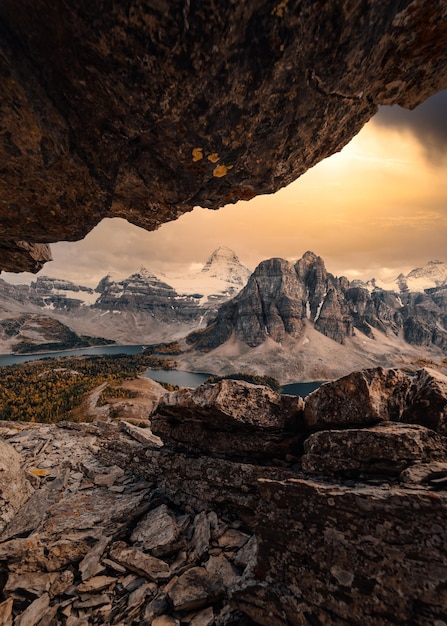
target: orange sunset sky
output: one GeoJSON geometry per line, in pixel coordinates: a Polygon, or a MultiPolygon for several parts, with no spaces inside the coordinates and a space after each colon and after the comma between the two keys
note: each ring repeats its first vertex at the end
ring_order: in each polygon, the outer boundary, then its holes
{"type": "MultiPolygon", "coordinates": [[[[431,260],[447,260],[447,91],[443,91],[410,113],[396,107],[382,109],[342,151],[320,163],[292,184],[273,195],[262,196],[214,211],[198,208],[154,232],[146,232],[119,219],[104,220],[81,242],[52,244],[53,260],[39,273],[73,280],[94,287],[101,277],[111,271],[126,276],[143,265],[155,273],[184,273],[199,268],[214,249],[222,245],[232,248],[249,268],[253,269],[261,260],[275,256],[295,260],[308,249],[322,256],[330,272],[350,278],[393,278],[402,271],[406,272],[431,260]]],[[[29,282],[33,277],[28,274],[3,276],[14,282],[29,282]]]]}

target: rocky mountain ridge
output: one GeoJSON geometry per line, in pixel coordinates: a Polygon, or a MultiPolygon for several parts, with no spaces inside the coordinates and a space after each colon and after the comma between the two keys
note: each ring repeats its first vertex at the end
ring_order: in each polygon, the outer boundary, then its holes
{"type": "Polygon", "coordinates": [[[352,285],[360,286],[367,289],[372,290],[377,288],[389,291],[402,292],[423,292],[431,288],[447,286],[447,263],[440,260],[429,261],[423,266],[415,268],[406,274],[401,273],[392,280],[386,281],[373,278],[367,281],[357,280],[352,281],[352,285]]]}
{"type": "MultiPolygon", "coordinates": [[[[447,348],[447,286],[442,283],[444,263],[434,262],[409,273],[421,283],[428,276],[432,285],[434,272],[440,285],[423,291],[411,292],[406,288],[398,293],[334,276],[327,271],[323,259],[312,252],[307,252],[294,265],[283,259],[272,259],[261,262],[242,289],[248,273],[232,250],[221,248],[212,254],[199,273],[166,282],[144,268],[121,281],[106,275],[94,291],[63,280],[40,277],[29,286],[12,286],[0,280],[0,290],[4,295],[2,317],[12,319],[18,315],[40,312],[54,317],[80,335],[99,335],[121,343],[152,343],[180,340],[188,334],[181,362],[181,368],[220,374],[246,370],[259,374],[273,374],[283,382],[332,378],[361,367],[382,364],[394,365],[404,360],[444,355],[447,348]]],[[[4,350],[10,350],[7,340],[4,350]]]]}
{"type": "Polygon", "coordinates": [[[345,277],[338,278],[327,272],[323,260],[312,252],[306,252],[295,265],[283,259],[271,259],[258,265],[244,289],[233,299],[220,308],[217,316],[206,329],[190,336],[189,340],[198,349],[213,349],[223,344],[233,336],[251,347],[258,346],[269,338],[279,344],[289,336],[299,340],[303,335],[305,322],[311,323],[316,330],[338,343],[342,344],[358,330],[368,337],[374,337],[373,329],[396,335],[403,334],[403,338],[410,344],[440,347],[444,352],[447,348],[447,302],[445,298],[446,288],[440,287],[423,294],[404,293],[400,294],[376,289],[372,292],[360,286],[352,286],[345,277]]]}
{"type": "MultiPolygon", "coordinates": [[[[123,279],[108,275],[101,279],[95,290],[64,279],[39,276],[29,285],[14,285],[0,279],[0,318],[12,319],[26,315],[54,318],[78,334],[101,335],[119,343],[144,343],[183,336],[193,329],[205,325],[207,320],[216,313],[219,305],[235,295],[244,285],[251,272],[241,264],[234,252],[222,246],[210,256],[201,271],[178,277],[159,277],[144,268],[123,279]],[[166,281],[173,282],[174,287],[166,281]]],[[[6,340],[3,350],[8,352],[11,348],[6,340]]]]}
{"type": "Polygon", "coordinates": [[[201,323],[217,310],[218,306],[238,293],[247,282],[250,272],[240,261],[236,254],[228,248],[220,247],[211,254],[201,271],[180,277],[168,276],[158,277],[142,267],[140,271],[121,281],[108,280],[107,277],[100,282],[96,290],[101,294],[94,304],[95,307],[105,310],[136,311],[145,311],[160,321],[171,323],[180,321],[192,323],[197,322],[201,323]]]}
{"type": "Polygon", "coordinates": [[[194,309],[197,317],[209,310],[216,310],[217,306],[236,294],[246,283],[251,273],[240,261],[236,254],[223,245],[211,254],[200,271],[182,276],[173,276],[157,275],[142,266],[138,271],[122,280],[109,274],[102,278],[95,289],[81,285],[65,279],[43,276],[39,276],[29,285],[14,285],[0,279],[0,292],[5,298],[17,300],[23,304],[28,302],[44,309],[70,312],[81,307],[92,307],[104,310],[116,310],[134,312],[145,310],[159,318],[169,317],[164,309],[170,308],[182,315],[184,307],[192,310],[185,313],[186,318],[194,317],[194,309]]]}
{"type": "Polygon", "coordinates": [[[314,623],[341,626],[348,622],[387,626],[404,623],[427,626],[447,620],[445,597],[446,547],[442,532],[447,508],[447,377],[425,368],[411,377],[401,371],[378,369],[357,372],[319,388],[305,399],[280,396],[264,387],[231,380],[164,395],[151,417],[151,428],[139,428],[127,422],[49,425],[5,423],[0,427],[2,458],[7,461],[1,475],[0,541],[1,585],[4,599],[0,604],[2,624],[67,626],[92,624],[141,626],[303,626],[314,623]]]}

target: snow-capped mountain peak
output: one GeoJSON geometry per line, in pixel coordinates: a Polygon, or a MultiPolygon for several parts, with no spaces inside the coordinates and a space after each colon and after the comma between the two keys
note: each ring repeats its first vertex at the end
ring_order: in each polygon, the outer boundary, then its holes
{"type": "Polygon", "coordinates": [[[201,297],[200,304],[213,303],[213,307],[234,296],[245,286],[251,273],[240,261],[236,254],[228,247],[222,246],[212,253],[201,270],[197,272],[181,276],[165,276],[166,281],[180,294],[194,294],[201,297]]]}
{"type": "Polygon", "coordinates": [[[407,279],[414,278],[426,278],[434,281],[439,284],[444,284],[447,280],[447,264],[442,261],[438,260],[433,260],[435,261],[430,261],[424,266],[413,270],[407,275],[407,279]]]}
{"type": "Polygon", "coordinates": [[[438,287],[447,284],[447,263],[439,260],[433,260],[421,267],[416,268],[411,271],[405,276],[400,275],[397,280],[398,283],[401,290],[422,291],[429,288],[438,287]]]}
{"type": "Polygon", "coordinates": [[[394,291],[398,293],[411,292],[423,292],[427,289],[444,286],[447,286],[447,263],[439,260],[428,261],[423,267],[418,267],[405,274],[402,272],[393,279],[379,279],[373,278],[365,282],[358,280],[351,281],[351,286],[360,286],[367,289],[371,292],[376,289],[388,291],[394,291]]]}
{"type": "Polygon", "coordinates": [[[202,273],[212,277],[220,279],[233,284],[240,285],[241,287],[245,285],[251,273],[240,261],[238,257],[233,250],[225,246],[221,246],[211,254],[201,271],[202,273]]]}
{"type": "Polygon", "coordinates": [[[142,280],[147,280],[151,281],[155,280],[159,280],[157,276],[153,273],[148,270],[145,266],[141,266],[138,271],[134,274],[132,275],[136,278],[140,278],[142,280]]]}

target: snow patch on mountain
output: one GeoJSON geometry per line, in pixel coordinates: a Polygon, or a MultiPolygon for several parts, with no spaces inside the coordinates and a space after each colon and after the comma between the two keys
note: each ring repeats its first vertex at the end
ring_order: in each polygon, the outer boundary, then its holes
{"type": "Polygon", "coordinates": [[[405,277],[405,281],[409,290],[412,291],[422,291],[429,288],[442,286],[447,284],[447,263],[437,260],[428,262],[425,266],[413,270],[405,277]]]}
{"type": "Polygon", "coordinates": [[[428,289],[447,285],[447,263],[439,260],[428,261],[424,266],[413,269],[407,274],[401,273],[393,279],[387,279],[373,278],[367,281],[357,279],[351,280],[351,286],[358,286],[367,289],[370,293],[376,289],[381,289],[386,291],[405,292],[417,292],[421,293],[428,289]]]}
{"type": "Polygon", "coordinates": [[[69,299],[78,300],[82,305],[90,306],[94,304],[98,297],[98,293],[94,290],[88,287],[74,283],[68,280],[44,276],[40,276],[30,284],[29,290],[31,297],[41,297],[43,301],[43,308],[50,310],[55,308],[53,299],[57,297],[69,300],[69,299]]]}

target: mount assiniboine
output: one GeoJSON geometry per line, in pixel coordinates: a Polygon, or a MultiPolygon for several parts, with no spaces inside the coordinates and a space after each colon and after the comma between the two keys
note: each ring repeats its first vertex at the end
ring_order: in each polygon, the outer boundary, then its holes
{"type": "Polygon", "coordinates": [[[47,318],[55,319],[66,327],[51,326],[53,335],[60,331],[64,337],[71,331],[91,341],[115,340],[118,344],[133,343],[153,344],[169,341],[180,341],[185,352],[178,358],[181,369],[218,373],[231,373],[242,370],[273,375],[283,382],[337,377],[355,369],[376,365],[401,365],[422,357],[443,358],[447,351],[447,264],[436,260],[400,276],[386,290],[374,279],[365,283],[336,277],[326,271],[323,259],[308,251],[296,264],[278,258],[262,261],[251,275],[229,248],[220,248],[211,255],[200,272],[179,277],[157,276],[144,268],[122,280],[105,275],[95,290],[60,279],[39,277],[30,285],[12,285],[0,279],[0,342],[2,352],[15,350],[16,343],[41,345],[47,318]]]}

